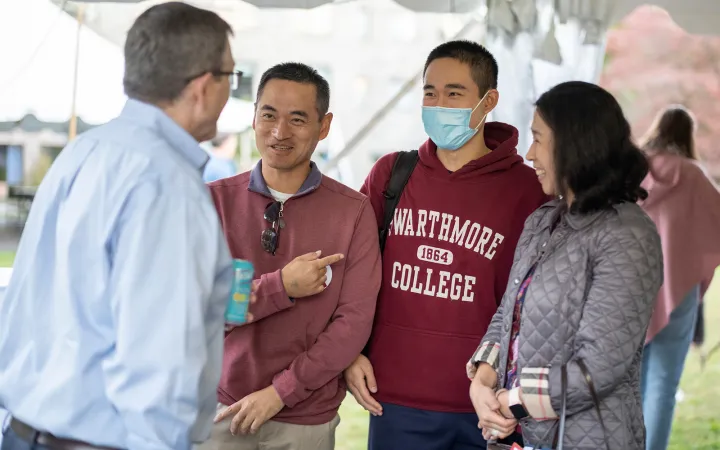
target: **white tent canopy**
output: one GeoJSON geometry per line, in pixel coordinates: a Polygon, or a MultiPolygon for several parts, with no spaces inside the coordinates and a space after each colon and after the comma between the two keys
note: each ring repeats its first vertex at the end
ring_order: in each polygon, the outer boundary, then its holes
{"type": "MultiPolygon", "coordinates": [[[[16,121],[31,113],[41,121],[55,123],[68,121],[71,114],[77,32],[77,22],[46,0],[24,0],[20,2],[0,2],[0,41],[4,43],[0,48],[0,59],[3,63],[3,70],[0,76],[0,121],[16,121]]],[[[125,101],[122,84],[124,62],[120,48],[98,36],[94,31],[84,27],[80,34],[80,56],[78,70],[77,115],[87,123],[103,123],[117,115],[125,101]]]]}
{"type": "MultiPolygon", "coordinates": [[[[568,11],[572,9],[583,10],[601,9],[609,11],[608,21],[615,22],[637,7],[644,4],[654,4],[667,10],[678,24],[689,32],[699,34],[718,34],[720,2],[715,0],[557,0],[558,9],[568,11]]],[[[476,10],[486,3],[511,3],[522,4],[528,1],[518,0],[511,2],[507,0],[393,0],[398,4],[414,11],[421,12],[466,13],[476,10]]],[[[212,9],[227,11],[233,8],[233,3],[246,3],[263,8],[312,8],[332,3],[333,0],[196,0],[191,2],[212,9]]],[[[79,2],[92,3],[152,3],[146,0],[79,0],[79,2]]],[[[547,3],[542,0],[530,0],[534,3],[547,3]]],[[[338,3],[354,0],[334,0],[338,3]]]]}
{"type": "MultiPolygon", "coordinates": [[[[602,67],[606,29],[642,4],[654,4],[667,10],[679,25],[691,33],[714,34],[720,29],[720,0],[559,0],[391,0],[400,5],[416,12],[468,13],[481,11],[486,17],[487,34],[485,43],[498,59],[501,73],[500,86],[502,101],[491,117],[517,126],[521,132],[519,150],[527,149],[529,142],[528,128],[531,120],[532,104],[539,94],[555,84],[572,79],[597,82],[602,67]]],[[[124,39],[124,34],[136,16],[148,7],[163,0],[124,0],[119,2],[80,0],[86,7],[88,25],[118,43],[124,39]]],[[[254,8],[297,8],[332,7],[332,3],[359,2],[363,0],[186,0],[192,4],[217,11],[234,26],[243,23],[243,18],[254,8]]],[[[330,159],[325,169],[334,168],[347,151],[330,159]]]]}
{"type": "MultiPolygon", "coordinates": [[[[15,2],[0,2],[0,42],[4,43],[0,48],[0,59],[3,69],[0,75],[0,122],[15,122],[30,114],[45,123],[64,123],[70,119],[72,110],[76,47],[78,40],[78,22],[46,0],[23,0],[15,2]]],[[[76,115],[87,124],[103,124],[119,113],[127,99],[123,91],[122,81],[124,66],[122,50],[118,45],[105,39],[88,27],[82,27],[79,36],[79,55],[77,73],[76,115]]],[[[224,111],[219,124],[220,132],[239,132],[250,126],[253,115],[253,105],[233,98],[224,111]]]]}
{"type": "MultiPolygon", "coordinates": [[[[237,3],[243,1],[252,5],[263,8],[291,8],[308,9],[336,2],[341,3],[354,0],[237,0],[200,0],[192,3],[205,4],[207,8],[218,9],[223,9],[228,8],[231,3],[237,3]]],[[[422,12],[461,13],[465,13],[470,12],[476,9],[482,0],[393,0],[398,4],[412,10],[422,12]]],[[[93,3],[137,3],[145,0],[78,0],[82,2],[93,3]]]]}

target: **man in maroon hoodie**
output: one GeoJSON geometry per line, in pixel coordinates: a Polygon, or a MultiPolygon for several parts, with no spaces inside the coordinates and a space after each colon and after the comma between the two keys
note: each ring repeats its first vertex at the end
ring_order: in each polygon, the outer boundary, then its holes
{"type": "Polygon", "coordinates": [[[223,370],[218,390],[220,406],[210,441],[200,448],[211,450],[279,449],[328,450],[334,448],[334,433],[339,421],[337,412],[347,390],[342,373],[359,354],[370,336],[381,275],[378,235],[373,209],[367,197],[323,175],[310,159],[319,141],[328,135],[332,114],[328,113],[330,92],[327,81],[311,68],[300,63],[285,63],[271,68],[262,75],[258,90],[254,126],[257,145],[262,158],[252,171],[211,183],[210,187],[233,258],[249,259],[255,266],[257,279],[257,299],[250,307],[253,323],[234,328],[226,334],[223,370]]]}
{"type": "MultiPolygon", "coordinates": [[[[517,153],[518,131],[512,126],[497,122],[485,123],[485,119],[498,103],[497,79],[498,69],[495,59],[483,46],[467,41],[451,41],[432,50],[425,64],[422,120],[429,138],[419,149],[419,160],[400,198],[383,252],[383,280],[367,356],[361,354],[344,373],[350,390],[358,402],[370,412],[369,450],[480,449],[487,447],[468,394],[470,384],[464,367],[484,334],[504,294],[517,242],[527,217],[547,200],[534,172],[517,153]]],[[[385,191],[397,154],[388,154],[377,162],[360,190],[371,198],[379,229],[383,226],[385,191]]]]}

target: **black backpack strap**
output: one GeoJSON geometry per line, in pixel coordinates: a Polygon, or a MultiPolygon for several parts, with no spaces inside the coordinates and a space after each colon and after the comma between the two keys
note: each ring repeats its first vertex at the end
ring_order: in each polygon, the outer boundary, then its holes
{"type": "Polygon", "coordinates": [[[385,202],[383,226],[380,230],[380,248],[383,252],[390,225],[394,216],[394,212],[399,202],[402,193],[419,159],[418,150],[404,151],[399,152],[394,163],[389,180],[383,195],[386,200],[385,202]]]}

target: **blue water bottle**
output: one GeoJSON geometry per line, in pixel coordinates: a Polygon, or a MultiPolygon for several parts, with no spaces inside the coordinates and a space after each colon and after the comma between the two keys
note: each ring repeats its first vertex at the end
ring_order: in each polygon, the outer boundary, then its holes
{"type": "Polygon", "coordinates": [[[247,315],[249,304],[254,273],[254,268],[251,262],[239,259],[233,259],[233,272],[234,272],[232,288],[228,300],[225,315],[225,322],[229,324],[241,325],[247,323],[247,315]]]}

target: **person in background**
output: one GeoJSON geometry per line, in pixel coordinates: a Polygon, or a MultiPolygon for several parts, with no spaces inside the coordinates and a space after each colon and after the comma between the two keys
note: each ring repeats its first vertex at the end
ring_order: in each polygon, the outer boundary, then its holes
{"type": "Polygon", "coordinates": [[[657,225],[662,241],[665,272],[665,281],[656,299],[643,355],[642,378],[642,395],[647,435],[646,444],[648,450],[663,450],[667,448],[672,425],[676,394],[696,325],[698,310],[704,290],[701,285],[707,286],[720,262],[720,192],[698,162],[694,142],[695,122],[690,112],[682,106],[673,105],[661,111],[641,142],[649,160],[650,170],[642,185],[649,193],[648,198],[639,204],[657,225]]]}
{"type": "MultiPolygon", "coordinates": [[[[464,364],[486,330],[504,292],[516,244],[526,218],[547,200],[534,174],[517,153],[518,131],[508,124],[484,121],[498,102],[496,59],[481,45],[467,41],[453,41],[440,45],[429,54],[424,69],[423,123],[429,138],[419,149],[419,161],[400,198],[383,253],[383,282],[368,354],[359,356],[344,375],[357,402],[371,412],[368,449],[482,449],[486,447],[468,396],[469,380],[459,365],[464,364]]],[[[398,153],[383,156],[372,169],[360,191],[368,195],[374,208],[377,228],[383,228],[386,187],[398,153]]]]}
{"type": "Polygon", "coordinates": [[[236,153],[237,141],[237,136],[232,134],[223,133],[218,135],[209,142],[209,153],[210,157],[203,173],[203,179],[206,183],[233,176],[237,174],[237,167],[233,159],[236,153]]]}
{"type": "Polygon", "coordinates": [[[255,266],[258,302],[250,306],[253,322],[230,330],[226,337],[223,373],[218,390],[218,415],[211,439],[200,449],[215,450],[332,450],[336,428],[339,423],[338,408],[347,394],[342,372],[360,353],[371,331],[381,274],[378,236],[371,204],[365,196],[323,175],[311,159],[319,141],[327,137],[333,116],[329,113],[330,93],[328,82],[312,68],[300,63],[283,63],[268,69],[262,76],[258,88],[254,128],[261,159],[252,171],[211,183],[210,187],[233,257],[250,260],[255,266]]]}
{"type": "Polygon", "coordinates": [[[655,299],[663,280],[662,247],[655,225],[635,202],[648,194],[640,185],[649,168],[641,151],[632,143],[630,127],[613,95],[596,85],[582,82],[566,82],[554,87],[539,97],[532,125],[533,142],[526,157],[532,162],[545,193],[557,199],[537,210],[528,220],[520,238],[504,298],[467,370],[472,378],[471,397],[486,437],[507,435],[520,426],[525,444],[537,448],[556,448],[561,441],[565,450],[639,450],[645,448],[639,383],[644,339],[655,299]],[[566,399],[565,434],[556,433],[566,399]]]}
{"type": "Polygon", "coordinates": [[[40,185],[20,242],[12,278],[0,310],[0,403],[13,414],[2,443],[2,450],[90,449],[94,448],[187,450],[208,437],[215,411],[215,396],[221,368],[225,307],[232,280],[232,263],[214,206],[200,175],[208,157],[198,143],[215,136],[218,117],[228,99],[234,65],[229,42],[231,27],[214,13],[174,1],[151,7],[136,19],[126,38],[124,88],[129,99],[119,117],[78,137],[63,150],[40,185]]]}

